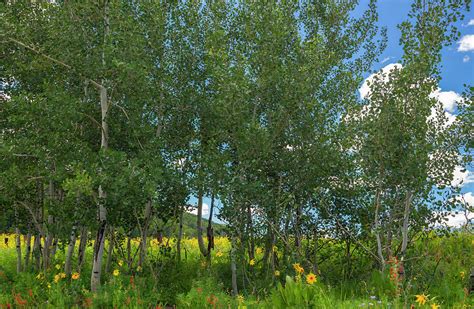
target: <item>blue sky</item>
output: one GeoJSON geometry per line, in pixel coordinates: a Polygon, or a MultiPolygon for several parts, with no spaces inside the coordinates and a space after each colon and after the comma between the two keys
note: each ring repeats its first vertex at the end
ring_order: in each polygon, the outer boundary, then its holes
{"type": "MultiPolygon", "coordinates": [[[[453,103],[453,99],[465,89],[463,84],[474,85],[474,12],[470,12],[465,12],[465,19],[456,23],[461,35],[460,39],[451,46],[444,47],[442,51],[442,66],[440,86],[443,99],[453,103]]],[[[399,61],[403,53],[402,47],[399,44],[400,32],[396,26],[406,19],[412,2],[408,0],[379,0],[378,6],[379,16],[379,25],[387,28],[388,40],[388,44],[386,49],[380,57],[380,61],[373,69],[377,70],[399,61]]],[[[474,206],[474,171],[472,166],[464,173],[461,172],[461,168],[456,169],[455,173],[456,183],[461,179],[464,181],[461,192],[469,203],[474,206]]],[[[363,10],[368,4],[370,0],[361,0],[358,10],[363,10]]],[[[455,105],[451,107],[451,114],[456,115],[456,110],[455,105]]]]}
{"type": "MultiPolygon", "coordinates": [[[[443,99],[451,102],[450,114],[455,115],[456,111],[454,100],[464,89],[464,84],[470,85],[474,85],[474,12],[465,12],[465,19],[456,24],[461,33],[461,38],[451,46],[444,48],[442,52],[442,79],[440,83],[440,93],[443,99]]],[[[378,70],[386,66],[400,61],[403,52],[402,48],[399,44],[400,32],[397,27],[398,24],[405,20],[410,9],[411,1],[407,0],[379,0],[378,6],[379,16],[379,25],[387,28],[388,40],[388,44],[386,49],[380,57],[380,62],[373,67],[374,70],[378,70]]],[[[459,167],[455,172],[456,180],[463,179],[462,192],[467,199],[474,205],[474,172],[472,169],[462,173],[459,167]]],[[[354,13],[357,15],[367,8],[369,0],[361,0],[359,6],[354,13]]],[[[195,198],[191,198],[189,202],[194,205],[198,202],[195,198]]],[[[204,199],[204,203],[210,205],[210,199],[204,199]]],[[[216,205],[220,206],[220,202],[216,205]]]]}

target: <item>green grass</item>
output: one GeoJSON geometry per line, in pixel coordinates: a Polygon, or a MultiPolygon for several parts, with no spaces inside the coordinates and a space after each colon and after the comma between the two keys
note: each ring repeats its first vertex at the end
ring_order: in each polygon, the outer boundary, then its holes
{"type": "Polygon", "coordinates": [[[262,255],[256,255],[257,264],[251,272],[247,273],[248,280],[244,279],[239,271],[238,283],[242,294],[237,298],[230,296],[231,276],[229,262],[230,244],[226,238],[217,238],[211,266],[207,267],[200,258],[196,239],[186,239],[183,244],[187,254],[180,263],[174,257],[174,247],[165,248],[152,242],[149,252],[147,266],[140,270],[134,266],[129,269],[126,263],[121,263],[122,257],[119,249],[115,253],[110,273],[103,274],[101,290],[95,294],[89,292],[90,276],[91,246],[87,251],[87,260],[78,280],[64,278],[55,283],[54,276],[62,272],[65,251],[59,250],[48,272],[42,275],[32,269],[16,274],[16,253],[14,248],[10,248],[0,247],[0,308],[7,308],[7,304],[20,307],[61,308],[81,307],[102,308],[154,308],[158,306],[175,305],[179,308],[406,308],[415,303],[415,295],[424,294],[429,297],[425,307],[436,304],[444,308],[474,308],[474,297],[466,294],[465,289],[468,285],[469,269],[474,266],[474,236],[466,234],[455,234],[449,237],[432,237],[416,241],[411,250],[409,259],[406,263],[406,280],[397,288],[390,279],[388,271],[383,274],[373,268],[373,263],[361,254],[354,257],[351,277],[345,274],[342,261],[344,257],[335,255],[320,265],[321,274],[318,278],[318,282],[312,285],[306,283],[304,275],[299,280],[291,266],[280,265],[281,275],[275,280],[266,278],[265,271],[258,262],[262,255]],[[112,274],[113,269],[119,271],[118,277],[112,274]]]}

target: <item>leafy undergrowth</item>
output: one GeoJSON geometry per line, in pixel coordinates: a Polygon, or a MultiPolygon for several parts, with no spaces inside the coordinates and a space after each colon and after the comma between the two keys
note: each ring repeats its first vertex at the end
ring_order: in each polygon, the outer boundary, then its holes
{"type": "MultiPolygon", "coordinates": [[[[399,278],[393,268],[401,261],[393,260],[388,262],[386,271],[382,273],[374,269],[369,272],[361,271],[367,266],[361,256],[354,260],[352,277],[337,281],[345,275],[336,262],[336,257],[331,263],[322,263],[318,274],[313,274],[296,261],[286,267],[282,266],[268,279],[267,271],[261,263],[264,254],[258,249],[251,271],[245,277],[238,273],[239,296],[231,297],[231,276],[229,260],[229,244],[226,238],[217,239],[211,266],[200,258],[196,241],[192,239],[185,242],[186,255],[180,263],[166,249],[149,250],[149,265],[143,269],[128,266],[122,259],[113,260],[109,273],[104,274],[101,289],[95,294],[90,292],[90,263],[86,263],[81,273],[74,273],[67,279],[63,271],[64,252],[59,250],[48,272],[39,272],[32,269],[16,274],[16,249],[3,245],[0,249],[0,308],[30,307],[68,308],[73,307],[96,308],[164,308],[168,307],[189,308],[411,308],[474,308],[474,296],[468,296],[469,269],[474,265],[474,236],[466,234],[455,234],[448,237],[432,237],[418,241],[414,244],[407,262],[405,278],[399,278]]],[[[87,259],[91,258],[89,249],[87,259]]]]}

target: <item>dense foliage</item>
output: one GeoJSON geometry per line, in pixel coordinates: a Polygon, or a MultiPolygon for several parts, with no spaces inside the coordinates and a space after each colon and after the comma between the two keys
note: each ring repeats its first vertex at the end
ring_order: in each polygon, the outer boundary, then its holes
{"type": "MultiPolygon", "coordinates": [[[[370,72],[387,43],[386,29],[379,29],[376,0],[371,0],[361,15],[354,13],[359,1],[293,1],[269,3],[261,1],[4,1],[0,6],[1,25],[0,170],[0,232],[16,234],[16,271],[26,277],[33,271],[50,277],[59,254],[64,256],[63,272],[68,279],[75,271],[84,279],[86,270],[91,274],[87,290],[99,292],[102,277],[109,277],[118,254],[127,262],[128,272],[138,267],[154,274],[143,280],[158,281],[179,267],[185,272],[194,264],[180,264],[187,254],[184,246],[186,211],[197,207],[195,224],[198,250],[208,272],[226,267],[222,290],[236,296],[243,292],[254,297],[269,296],[277,302],[288,301],[293,279],[283,280],[287,284],[270,291],[277,278],[296,263],[316,276],[325,276],[329,283],[360,280],[368,269],[400,274],[401,289],[408,289],[415,265],[412,260],[424,251],[412,245],[417,240],[442,235],[445,214],[468,207],[460,198],[460,184],[453,182],[454,171],[472,164],[472,134],[473,88],[467,85],[454,122],[446,117],[441,102],[432,94],[439,88],[441,49],[454,43],[460,35],[454,25],[470,10],[470,0],[414,0],[409,15],[399,26],[404,54],[398,65],[388,72],[370,72]],[[228,261],[215,265],[216,241],[212,220],[202,222],[204,198],[210,199],[210,217],[217,215],[229,240],[228,261]],[[153,240],[172,239],[159,255],[170,259],[165,264],[153,254],[153,240]],[[362,98],[358,91],[366,73],[373,73],[362,98]]],[[[177,302],[175,296],[154,302],[177,302]]],[[[185,284],[177,292],[192,288],[185,284]]]]}

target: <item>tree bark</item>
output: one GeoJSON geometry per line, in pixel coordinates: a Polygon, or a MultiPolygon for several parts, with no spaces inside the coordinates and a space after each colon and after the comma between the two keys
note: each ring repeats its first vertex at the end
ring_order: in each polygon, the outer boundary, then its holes
{"type": "Polygon", "coordinates": [[[412,192],[407,192],[406,195],[405,202],[404,215],[404,219],[402,229],[402,238],[401,255],[402,259],[404,258],[408,244],[408,229],[410,212],[410,208],[413,195],[412,192]]]}
{"type": "Polygon", "coordinates": [[[17,259],[17,263],[16,267],[17,273],[20,273],[22,269],[22,263],[21,244],[21,235],[19,227],[15,228],[16,240],[16,245],[17,259]]]}
{"type": "Polygon", "coordinates": [[[80,272],[81,272],[84,261],[85,253],[86,248],[88,239],[88,231],[86,227],[84,225],[81,230],[79,247],[78,250],[78,258],[77,271],[80,272]]]}
{"type": "Polygon", "coordinates": [[[29,229],[27,234],[24,239],[25,243],[25,258],[23,270],[27,271],[29,264],[31,252],[31,237],[32,237],[30,229],[29,229]]]}
{"type": "Polygon", "coordinates": [[[235,251],[235,237],[232,237],[231,242],[231,253],[230,251],[231,259],[231,274],[232,290],[232,294],[235,298],[238,294],[237,277],[237,273],[235,251]]]}
{"type": "Polygon", "coordinates": [[[48,215],[47,224],[48,224],[48,228],[44,230],[46,230],[43,252],[43,268],[45,272],[46,272],[49,266],[50,259],[50,254],[52,243],[52,233],[50,232],[50,228],[53,223],[53,217],[52,215],[48,215]]]}
{"type": "Polygon", "coordinates": [[[208,255],[207,255],[209,262],[211,258],[211,250],[214,249],[214,232],[212,226],[212,221],[214,206],[215,199],[213,193],[211,196],[211,203],[209,217],[207,229],[207,238],[208,244],[207,249],[208,255]]]}
{"type": "MultiPolygon", "coordinates": [[[[99,229],[98,229],[94,245],[91,281],[91,291],[95,293],[100,285],[102,262],[104,250],[107,224],[107,210],[104,204],[106,198],[106,194],[101,185],[99,185],[99,229]]],[[[105,152],[108,148],[108,125],[107,121],[108,107],[108,99],[107,90],[105,86],[105,80],[102,80],[99,90],[100,94],[101,118],[101,150],[105,152]]],[[[104,37],[102,55],[102,65],[105,70],[105,46],[107,42],[109,33],[109,1],[105,0],[104,7],[104,37]]]]}
{"type": "Polygon", "coordinates": [[[109,273],[112,262],[113,252],[115,244],[115,238],[114,229],[113,227],[109,227],[109,244],[107,254],[107,258],[105,270],[106,273],[109,273]]]}
{"type": "Polygon", "coordinates": [[[208,252],[203,240],[202,217],[203,197],[203,196],[202,192],[198,192],[198,199],[197,220],[197,234],[199,247],[201,254],[205,257],[207,256],[209,252],[208,252]]]}
{"type": "Polygon", "coordinates": [[[177,257],[178,261],[181,261],[181,243],[183,232],[183,217],[184,209],[182,209],[180,210],[179,219],[179,229],[177,243],[177,257]]]}
{"type": "Polygon", "coordinates": [[[377,251],[380,262],[380,265],[382,272],[385,268],[385,259],[384,259],[382,246],[380,234],[379,214],[380,208],[380,191],[376,191],[376,199],[375,204],[376,204],[374,220],[375,229],[375,233],[377,244],[377,251]]]}
{"type": "Polygon", "coordinates": [[[65,272],[67,277],[69,278],[71,274],[72,262],[72,257],[74,250],[77,236],[76,235],[77,226],[77,222],[74,222],[71,230],[70,239],[68,246],[68,247],[65,260],[64,272],[65,272]]]}
{"type": "Polygon", "coordinates": [[[152,204],[151,200],[149,200],[146,204],[145,208],[144,217],[144,221],[141,233],[142,233],[141,237],[140,246],[140,251],[139,255],[138,266],[143,267],[144,262],[146,257],[147,249],[147,238],[150,221],[151,220],[152,204]]]}

